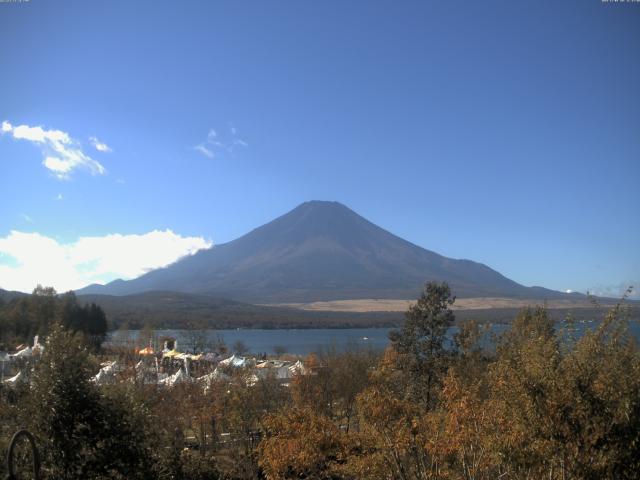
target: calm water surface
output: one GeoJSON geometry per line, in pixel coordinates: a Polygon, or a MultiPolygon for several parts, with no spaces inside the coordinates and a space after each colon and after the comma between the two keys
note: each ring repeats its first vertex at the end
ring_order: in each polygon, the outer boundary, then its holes
{"type": "MultiPolygon", "coordinates": [[[[382,349],[388,345],[389,328],[358,328],[354,329],[282,329],[272,330],[254,329],[190,331],[186,330],[155,330],[154,335],[157,339],[166,336],[178,339],[178,351],[191,351],[195,342],[199,346],[198,351],[214,345],[220,338],[228,347],[233,347],[234,343],[241,341],[251,353],[263,353],[272,354],[279,346],[289,353],[303,355],[330,349],[342,350],[347,349],[382,349]]],[[[135,342],[140,332],[136,329],[111,332],[108,342],[112,343],[135,342]]],[[[598,322],[575,324],[576,336],[580,337],[586,331],[597,327],[598,322]]],[[[640,341],[640,322],[630,322],[629,327],[634,337],[640,341]]],[[[491,325],[491,333],[500,334],[510,327],[502,324],[491,325]]],[[[455,326],[448,331],[448,337],[452,338],[457,331],[455,326]]],[[[561,328],[564,326],[561,322],[556,328],[561,328]]]]}

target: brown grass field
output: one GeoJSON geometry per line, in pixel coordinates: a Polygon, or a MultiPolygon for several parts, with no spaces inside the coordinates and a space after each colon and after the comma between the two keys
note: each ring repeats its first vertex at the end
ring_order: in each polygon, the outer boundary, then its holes
{"type": "MultiPolygon", "coordinates": [[[[320,301],[309,303],[298,303],[278,304],[276,305],[310,311],[325,311],[362,313],[363,312],[404,312],[415,301],[399,299],[355,299],[351,300],[320,301]]],[[[593,308],[593,305],[589,299],[572,299],[552,300],[544,302],[538,299],[526,299],[486,298],[458,298],[451,309],[456,310],[479,310],[490,309],[521,308],[529,306],[544,304],[551,309],[586,308],[593,308]]],[[[609,299],[597,299],[602,306],[614,304],[616,302],[609,299]]]]}

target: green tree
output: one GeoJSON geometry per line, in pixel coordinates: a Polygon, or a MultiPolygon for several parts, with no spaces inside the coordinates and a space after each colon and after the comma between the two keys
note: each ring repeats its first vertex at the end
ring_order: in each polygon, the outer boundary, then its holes
{"type": "Polygon", "coordinates": [[[95,350],[99,349],[106,336],[108,328],[106,316],[101,307],[93,303],[82,306],[78,304],[77,298],[73,292],[68,292],[61,298],[59,309],[61,313],[60,318],[63,326],[73,332],[79,332],[83,334],[88,342],[95,350]]]}
{"type": "Polygon", "coordinates": [[[54,322],[60,322],[65,328],[75,332],[81,332],[94,349],[98,349],[106,337],[108,328],[106,316],[102,308],[95,304],[80,306],[74,293],[69,292],[61,296],[52,288],[38,285],[31,295],[12,300],[8,305],[0,309],[0,338],[10,343],[30,343],[35,335],[46,336],[54,322]]]}
{"type": "Polygon", "coordinates": [[[408,394],[411,399],[429,408],[433,406],[437,388],[446,369],[446,358],[445,341],[448,328],[452,326],[455,319],[454,315],[450,308],[455,300],[447,283],[428,282],[425,286],[424,291],[416,304],[412,305],[405,314],[405,322],[401,330],[392,330],[389,335],[393,347],[400,353],[399,366],[408,376],[408,394]]]}
{"type": "Polygon", "coordinates": [[[103,395],[91,379],[96,369],[82,337],[65,330],[59,325],[54,328],[49,336],[41,361],[36,366],[33,381],[33,390],[26,415],[32,431],[36,434],[42,449],[46,477],[61,480],[83,478],[99,479],[124,478],[145,478],[145,473],[150,470],[142,420],[143,416],[135,417],[130,413],[137,409],[120,396],[103,395]]]}

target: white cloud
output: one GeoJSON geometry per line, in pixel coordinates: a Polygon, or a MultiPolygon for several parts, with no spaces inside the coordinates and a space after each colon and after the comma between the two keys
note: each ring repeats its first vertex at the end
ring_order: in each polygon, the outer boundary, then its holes
{"type": "Polygon", "coordinates": [[[209,158],[213,158],[215,156],[213,152],[203,144],[198,144],[193,148],[197,151],[201,153],[209,158]]]}
{"type": "Polygon", "coordinates": [[[230,146],[229,144],[228,150],[232,153],[235,148],[239,146],[244,148],[248,147],[248,143],[242,139],[239,138],[237,129],[233,126],[232,127],[231,125],[230,130],[232,136],[232,140],[230,146]]]}
{"type": "Polygon", "coordinates": [[[7,121],[3,121],[0,131],[4,134],[11,134],[14,139],[29,141],[39,146],[44,157],[43,164],[46,168],[53,172],[58,179],[68,179],[73,170],[80,168],[86,169],[93,174],[103,174],[107,171],[101,164],[83,152],[78,142],[70,137],[67,133],[59,130],[44,130],[41,126],[32,127],[25,125],[14,126],[7,121]]]}
{"type": "Polygon", "coordinates": [[[112,150],[106,143],[99,141],[97,137],[93,136],[89,138],[90,142],[94,147],[97,150],[101,152],[106,152],[104,153],[112,152],[112,150]]]}
{"type": "Polygon", "coordinates": [[[183,237],[170,230],[159,231],[155,230],[141,235],[132,234],[128,235],[114,234],[98,237],[82,237],[72,243],[60,243],[56,239],[37,233],[26,233],[12,230],[6,237],[0,237],[0,288],[29,292],[38,284],[52,286],[61,292],[80,288],[92,283],[105,283],[117,278],[129,279],[137,277],[150,270],[166,266],[187,255],[191,255],[201,249],[210,247],[212,243],[201,237],[183,237]]]}
{"type": "Polygon", "coordinates": [[[56,200],[61,200],[63,199],[63,195],[60,193],[56,196],[56,200]]]}
{"type": "Polygon", "coordinates": [[[209,158],[214,158],[220,153],[224,155],[225,153],[232,154],[237,147],[248,148],[248,143],[242,139],[238,138],[236,127],[230,126],[229,131],[232,138],[225,138],[221,139],[216,129],[210,128],[208,132],[206,141],[194,146],[193,149],[209,158]]]}

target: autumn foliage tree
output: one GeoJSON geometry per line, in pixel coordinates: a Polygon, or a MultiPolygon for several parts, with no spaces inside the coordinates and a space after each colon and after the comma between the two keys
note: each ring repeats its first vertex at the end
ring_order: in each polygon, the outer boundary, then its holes
{"type": "Polygon", "coordinates": [[[329,350],[308,356],[293,378],[277,378],[275,369],[231,368],[208,382],[189,381],[167,388],[130,381],[132,377],[121,371],[115,385],[97,385],[90,379],[98,371],[97,351],[88,344],[90,337],[71,322],[59,322],[76,308],[72,295],[61,299],[44,289],[32,303],[16,302],[4,306],[29,315],[53,316],[45,348],[31,375],[31,383],[0,388],[0,418],[14,426],[24,424],[37,435],[47,478],[211,480],[217,478],[282,480],[286,479],[515,480],[638,479],[640,470],[640,350],[629,330],[624,302],[611,309],[592,331],[567,322],[561,329],[544,307],[524,308],[502,334],[490,337],[487,328],[473,321],[458,324],[451,335],[453,297],[446,284],[428,283],[422,296],[407,312],[405,326],[391,335],[391,345],[383,352],[329,350]]]}
{"type": "Polygon", "coordinates": [[[341,478],[337,471],[338,466],[345,458],[345,447],[342,436],[335,423],[323,415],[307,407],[289,409],[280,413],[267,416],[264,422],[265,428],[265,438],[259,446],[260,465],[268,479],[274,480],[297,479],[301,478],[326,479],[341,478]]]}

